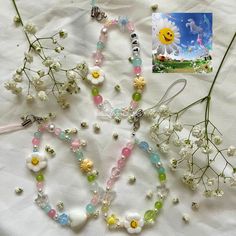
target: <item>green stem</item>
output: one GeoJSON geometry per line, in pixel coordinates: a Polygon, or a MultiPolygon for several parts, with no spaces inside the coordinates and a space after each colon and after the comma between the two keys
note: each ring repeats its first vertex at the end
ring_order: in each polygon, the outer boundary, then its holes
{"type": "Polygon", "coordinates": [[[207,100],[205,110],[205,132],[207,140],[208,143],[208,132],[207,130],[209,122],[210,103],[211,99],[211,95],[216,81],[218,77],[218,75],[223,64],[229,50],[232,44],[235,39],[236,35],[236,33],[234,33],[234,35],[229,45],[228,46],[226,51],[220,64],[213,81],[209,90],[208,94],[206,98],[207,100]]]}
{"type": "MultiPolygon", "coordinates": [[[[14,7],[18,16],[20,20],[20,23],[24,29],[24,24],[21,17],[20,13],[16,4],[15,0],[12,0],[14,7]]],[[[27,40],[31,46],[31,42],[27,33],[24,31],[25,37],[26,35],[27,40]]]]}

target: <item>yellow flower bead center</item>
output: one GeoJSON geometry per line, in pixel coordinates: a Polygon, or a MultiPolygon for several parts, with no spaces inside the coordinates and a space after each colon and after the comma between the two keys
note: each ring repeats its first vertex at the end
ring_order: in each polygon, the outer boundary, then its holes
{"type": "Polygon", "coordinates": [[[116,218],[114,216],[110,216],[107,221],[108,225],[112,225],[116,224],[116,218]]]}
{"type": "Polygon", "coordinates": [[[138,226],[138,221],[137,220],[133,220],[130,222],[130,226],[133,228],[137,228],[138,226]]]}
{"type": "Polygon", "coordinates": [[[39,161],[40,160],[36,157],[34,157],[31,159],[31,163],[34,165],[38,165],[39,161]]]}
{"type": "Polygon", "coordinates": [[[92,74],[93,78],[98,79],[100,77],[100,73],[97,71],[93,71],[92,74]]]}

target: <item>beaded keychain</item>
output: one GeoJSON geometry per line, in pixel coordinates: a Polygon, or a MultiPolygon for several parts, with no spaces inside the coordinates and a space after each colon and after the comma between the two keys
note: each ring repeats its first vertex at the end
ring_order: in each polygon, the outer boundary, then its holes
{"type": "Polygon", "coordinates": [[[88,81],[93,85],[91,90],[94,102],[100,111],[102,111],[108,117],[115,120],[118,124],[121,120],[121,119],[126,117],[138,107],[138,104],[142,97],[142,93],[146,83],[145,79],[141,75],[142,68],[141,70],[142,61],[140,57],[140,51],[138,37],[135,31],[133,23],[129,21],[127,17],[119,17],[118,19],[112,20],[106,20],[105,24],[101,30],[101,34],[97,43],[97,51],[93,54],[94,62],[94,67],[90,67],[87,77],[87,81],[88,81]],[[132,45],[132,50],[133,56],[131,59],[133,66],[135,76],[133,84],[135,89],[130,103],[128,107],[118,108],[113,107],[108,100],[104,100],[100,93],[98,85],[100,85],[104,82],[105,76],[104,72],[100,67],[103,61],[104,57],[102,53],[105,46],[105,42],[107,41],[107,36],[108,30],[114,26],[114,25],[118,25],[123,30],[127,29],[130,34],[131,41],[132,45]]]}
{"type": "Polygon", "coordinates": [[[104,192],[98,184],[96,180],[98,173],[97,171],[93,169],[93,162],[89,159],[84,157],[82,148],[81,140],[77,139],[78,138],[72,139],[71,135],[63,131],[59,128],[56,128],[54,124],[41,124],[38,129],[34,134],[32,141],[33,147],[33,151],[26,159],[26,165],[31,171],[35,173],[37,192],[38,196],[35,200],[36,204],[51,218],[58,223],[63,226],[68,226],[73,228],[78,229],[82,228],[90,217],[96,216],[97,212],[96,211],[104,192]],[[42,171],[47,165],[47,160],[42,153],[38,152],[41,139],[42,133],[46,131],[70,145],[70,147],[77,160],[79,161],[79,166],[82,173],[86,175],[88,180],[90,189],[93,193],[93,196],[90,202],[86,205],[85,210],[82,209],[74,210],[68,213],[60,213],[54,208],[50,204],[47,196],[44,191],[45,179],[44,175],[42,171]]]}
{"type": "Polygon", "coordinates": [[[105,220],[109,229],[119,229],[124,228],[130,233],[140,233],[144,225],[150,225],[154,223],[163,205],[164,201],[168,194],[168,190],[165,186],[166,176],[165,169],[162,165],[159,154],[155,151],[149,145],[146,141],[139,141],[136,137],[135,140],[128,142],[121,152],[121,156],[118,160],[116,164],[112,169],[111,174],[106,184],[106,192],[102,202],[102,207],[101,209],[105,220]],[[147,154],[150,161],[155,167],[157,171],[160,182],[160,186],[157,186],[156,199],[155,203],[153,208],[145,211],[143,216],[142,216],[136,212],[132,213],[128,213],[124,218],[119,217],[115,214],[109,212],[111,207],[111,203],[113,199],[112,194],[115,194],[111,191],[115,183],[118,179],[130,156],[135,145],[141,149],[147,154]]]}
{"type": "MultiPolygon", "coordinates": [[[[169,191],[165,186],[166,178],[166,174],[165,169],[162,164],[158,152],[153,149],[149,145],[146,141],[141,141],[134,137],[134,140],[127,143],[125,147],[121,150],[121,156],[118,160],[115,166],[112,168],[110,176],[106,183],[106,192],[102,202],[102,211],[105,220],[107,224],[110,229],[117,229],[124,228],[130,233],[140,233],[142,229],[145,225],[152,225],[156,220],[157,216],[158,216],[163,205],[164,201],[167,196],[169,191]],[[124,218],[116,216],[116,214],[109,212],[111,207],[111,203],[113,199],[114,192],[111,191],[115,183],[118,179],[130,156],[135,145],[137,146],[142,150],[148,155],[150,161],[155,167],[157,171],[160,184],[161,185],[157,186],[156,200],[152,209],[146,210],[142,216],[136,212],[134,213],[128,213],[124,218]]],[[[136,112],[136,114],[132,115],[131,120],[133,123],[133,131],[132,136],[135,137],[136,133],[140,126],[140,120],[144,113],[147,113],[154,108],[159,106],[170,102],[178,95],[183,91],[186,85],[187,81],[184,79],[179,79],[170,85],[163,96],[157,104],[153,107],[147,109],[143,111],[141,109],[136,112]],[[173,96],[166,98],[173,87],[183,82],[183,85],[173,96]]]]}

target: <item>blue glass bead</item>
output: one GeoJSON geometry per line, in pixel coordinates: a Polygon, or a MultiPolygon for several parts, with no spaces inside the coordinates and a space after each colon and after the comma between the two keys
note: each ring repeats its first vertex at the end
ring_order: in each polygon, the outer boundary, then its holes
{"type": "Polygon", "coordinates": [[[119,117],[121,113],[121,109],[117,108],[113,110],[114,115],[115,117],[119,117]]]}
{"type": "Polygon", "coordinates": [[[47,204],[43,209],[45,213],[47,213],[51,210],[51,206],[47,204]]]}
{"type": "Polygon", "coordinates": [[[79,160],[83,160],[84,159],[83,156],[83,152],[79,150],[76,152],[76,158],[79,160]]]}
{"type": "Polygon", "coordinates": [[[34,135],[34,137],[39,139],[40,137],[41,139],[42,134],[39,132],[35,132],[34,135]]]}
{"type": "Polygon", "coordinates": [[[68,135],[65,135],[65,141],[67,142],[71,142],[72,138],[68,135]]]}
{"type": "Polygon", "coordinates": [[[104,44],[104,43],[100,41],[98,42],[97,43],[97,49],[103,49],[105,45],[104,44]]]}
{"type": "Polygon", "coordinates": [[[96,209],[94,205],[90,204],[89,203],[86,207],[86,212],[89,214],[93,214],[94,213],[96,209]]]}
{"type": "Polygon", "coordinates": [[[156,153],[151,153],[150,158],[151,163],[154,164],[158,164],[156,163],[160,162],[160,158],[158,154],[156,153]]]}
{"type": "Polygon", "coordinates": [[[137,57],[135,57],[134,59],[133,57],[132,63],[134,67],[137,67],[142,65],[142,61],[141,58],[137,57]]]}
{"type": "Polygon", "coordinates": [[[141,150],[147,151],[149,147],[149,144],[147,142],[143,141],[141,141],[138,146],[139,146],[139,148],[143,149],[141,150]]]}
{"type": "Polygon", "coordinates": [[[33,150],[33,152],[38,152],[38,147],[34,147],[33,150]]]}
{"type": "Polygon", "coordinates": [[[159,169],[158,167],[158,173],[161,174],[165,173],[165,168],[164,167],[160,167],[159,169]]]}
{"type": "Polygon", "coordinates": [[[64,225],[68,225],[69,223],[69,216],[66,214],[64,213],[60,215],[58,219],[59,224],[64,225]]]}

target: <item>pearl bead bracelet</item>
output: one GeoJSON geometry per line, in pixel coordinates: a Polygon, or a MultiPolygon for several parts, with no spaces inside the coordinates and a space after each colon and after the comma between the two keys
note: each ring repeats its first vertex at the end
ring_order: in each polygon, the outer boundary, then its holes
{"type": "Polygon", "coordinates": [[[130,233],[140,233],[142,229],[145,225],[153,224],[158,216],[163,205],[164,200],[168,193],[168,189],[165,187],[166,175],[165,169],[162,165],[159,154],[152,149],[146,141],[138,141],[136,138],[135,142],[128,142],[126,146],[122,149],[121,156],[118,160],[116,165],[112,168],[110,176],[106,184],[106,192],[103,199],[101,209],[105,220],[109,229],[119,229],[124,228],[130,233]],[[125,218],[118,217],[113,213],[109,213],[112,201],[114,197],[114,193],[115,192],[111,191],[115,183],[118,179],[130,156],[135,144],[143,151],[148,154],[150,161],[156,168],[161,185],[157,186],[156,201],[153,208],[146,211],[143,216],[137,213],[131,213],[127,214],[125,218]]]}
{"type": "Polygon", "coordinates": [[[89,159],[84,157],[82,149],[82,145],[80,140],[76,138],[72,139],[71,135],[63,131],[59,128],[56,128],[54,124],[41,124],[38,129],[34,134],[32,141],[33,147],[33,151],[26,159],[26,165],[31,171],[35,173],[36,184],[37,190],[37,197],[35,200],[36,204],[51,218],[56,222],[63,226],[67,226],[78,229],[83,227],[90,217],[96,216],[97,212],[97,208],[99,204],[104,193],[104,191],[98,184],[96,180],[98,173],[93,167],[93,162],[89,159]],[[44,191],[45,179],[43,172],[47,165],[47,160],[43,154],[39,152],[39,147],[41,140],[42,135],[45,131],[49,132],[49,133],[70,145],[71,149],[79,163],[79,166],[82,173],[85,174],[89,183],[89,187],[93,194],[91,201],[86,205],[85,210],[81,209],[73,210],[68,213],[61,213],[56,210],[49,202],[47,194],[46,195],[44,191]]]}
{"type": "Polygon", "coordinates": [[[141,70],[142,61],[140,57],[140,53],[139,42],[138,37],[135,31],[133,23],[129,21],[127,17],[119,17],[119,19],[111,20],[107,20],[102,29],[101,30],[101,34],[97,43],[97,51],[93,54],[94,62],[94,67],[89,68],[87,79],[93,86],[91,91],[93,98],[94,102],[100,111],[102,111],[106,116],[119,122],[121,121],[121,119],[126,117],[137,108],[140,101],[142,97],[142,93],[146,83],[145,79],[141,76],[142,68],[141,70]],[[104,82],[105,77],[105,73],[100,67],[103,61],[104,57],[102,51],[104,50],[108,35],[107,35],[110,28],[111,28],[115,25],[118,25],[123,30],[127,29],[130,34],[130,38],[131,40],[133,57],[131,59],[135,76],[133,83],[135,90],[132,96],[132,99],[128,107],[118,108],[114,108],[108,100],[104,100],[101,94],[98,86],[104,82]]]}

